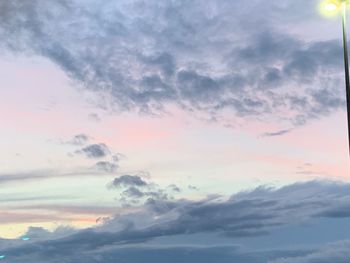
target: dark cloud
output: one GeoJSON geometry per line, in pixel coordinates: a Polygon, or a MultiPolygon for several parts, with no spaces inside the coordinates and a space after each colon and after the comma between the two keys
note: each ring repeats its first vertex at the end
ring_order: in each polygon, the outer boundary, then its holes
{"type": "MultiPolygon", "coordinates": [[[[116,259],[125,262],[138,262],[142,261],[149,262],[167,262],[171,263],[180,262],[190,263],[194,262],[213,263],[211,262],[226,263],[236,262],[255,263],[265,263],[269,260],[278,258],[282,256],[294,257],[306,255],[305,251],[266,251],[248,252],[242,251],[233,246],[208,246],[204,247],[192,246],[158,246],[160,247],[148,246],[137,247],[129,246],[113,246],[104,249],[98,252],[94,251],[84,251],[79,255],[75,253],[71,253],[65,256],[65,262],[70,263],[78,262],[82,260],[88,263],[95,263],[99,262],[110,263],[115,262],[116,259]]],[[[28,254],[22,253],[11,256],[11,262],[17,263],[25,261],[30,263],[42,260],[49,263],[61,261],[61,256],[55,253],[50,255],[50,252],[46,251],[44,247],[37,247],[35,253],[30,250],[28,254]],[[29,254],[30,259],[27,258],[29,254]]],[[[18,253],[18,250],[13,249],[11,253],[18,253]]]]}
{"type": "MultiPolygon", "coordinates": [[[[249,192],[243,192],[232,196],[230,199],[222,200],[222,197],[212,197],[200,201],[178,200],[171,200],[161,197],[153,196],[145,201],[146,212],[163,219],[159,222],[153,222],[151,227],[147,228],[143,227],[141,232],[143,238],[153,238],[157,236],[167,236],[208,232],[215,232],[228,237],[257,236],[266,234],[272,229],[285,225],[301,223],[305,221],[323,217],[334,218],[338,218],[338,214],[328,212],[335,209],[339,210],[339,203],[341,200],[342,207],[346,212],[346,207],[350,202],[350,188],[348,184],[344,184],[325,182],[314,182],[290,185],[279,189],[275,189],[262,187],[249,192]],[[169,218],[164,221],[164,218],[169,218]]],[[[135,197],[143,197],[145,193],[134,188],[127,189],[129,195],[135,197]]],[[[121,218],[106,223],[106,227],[115,223],[121,218]]],[[[140,214],[140,216],[145,218],[148,216],[140,214]]],[[[133,228],[129,228],[129,231],[134,232],[133,228]]],[[[129,225],[136,226],[135,222],[129,225]]],[[[347,217],[345,213],[341,216],[347,217]]]]}
{"type": "Polygon", "coordinates": [[[109,155],[110,153],[110,151],[106,144],[101,143],[99,144],[92,144],[85,147],[78,151],[75,152],[78,154],[84,154],[86,157],[94,159],[97,158],[103,158],[109,155]]]}
{"type": "Polygon", "coordinates": [[[209,4],[199,1],[165,1],[160,4],[156,0],[123,2],[66,0],[62,1],[27,1],[1,1],[0,35],[3,40],[2,47],[17,52],[24,52],[46,57],[59,66],[80,86],[97,93],[97,104],[104,108],[111,106],[117,110],[133,110],[150,113],[158,113],[166,109],[168,103],[175,104],[194,113],[200,112],[208,115],[213,119],[219,119],[222,109],[229,109],[240,117],[255,117],[271,120],[276,119],[299,125],[344,107],[344,91],[338,88],[343,85],[341,73],[342,61],[340,41],[305,41],[283,32],[274,25],[282,23],[289,25],[303,20],[312,18],[315,2],[288,1],[268,2],[259,0],[249,1],[213,1],[209,4]]]}
{"type": "Polygon", "coordinates": [[[118,200],[124,204],[124,206],[128,206],[137,204],[138,205],[145,199],[151,202],[154,200],[166,200],[173,199],[173,197],[170,193],[165,190],[160,188],[157,186],[151,186],[153,187],[148,187],[148,189],[147,190],[138,188],[136,187],[129,187],[120,194],[120,199],[118,200]]]}
{"type": "Polygon", "coordinates": [[[141,203],[145,200],[166,200],[173,199],[173,193],[178,193],[182,190],[174,184],[170,185],[164,189],[155,183],[145,180],[138,175],[124,175],[114,179],[110,185],[110,187],[115,188],[121,190],[119,199],[123,204],[127,206],[141,203]]]}
{"type": "Polygon", "coordinates": [[[142,198],[145,196],[145,195],[146,194],[137,188],[133,186],[130,187],[121,194],[124,196],[129,197],[133,199],[137,199],[142,198]]]}
{"type": "Polygon", "coordinates": [[[88,135],[82,134],[75,135],[70,141],[66,142],[75,146],[84,147],[77,150],[73,153],[69,153],[69,156],[80,155],[84,155],[90,159],[106,159],[97,162],[94,164],[93,169],[104,172],[111,173],[116,172],[119,167],[119,160],[125,156],[119,153],[114,153],[106,144],[102,143],[96,143],[85,145],[92,139],[88,135]]]}
{"type": "MultiPolygon", "coordinates": [[[[252,191],[236,194],[229,198],[215,196],[203,200],[195,201],[181,199],[177,200],[150,199],[142,206],[128,214],[118,215],[111,219],[104,220],[102,225],[90,229],[69,231],[58,237],[53,234],[48,236],[45,231],[35,231],[35,236],[41,238],[25,243],[0,242],[0,249],[14,262],[19,262],[25,258],[38,262],[56,262],[64,256],[65,262],[74,262],[78,257],[85,262],[112,262],[121,258],[126,262],[133,262],[137,259],[136,255],[145,258],[161,260],[161,255],[173,255],[170,251],[177,250],[177,259],[182,259],[183,263],[208,257],[207,262],[218,253],[229,253],[215,262],[231,262],[235,259],[245,262],[271,262],[275,263],[290,262],[331,262],[347,262],[349,258],[348,241],[342,242],[319,249],[311,248],[302,250],[298,249],[277,251],[273,249],[264,251],[244,250],[233,247],[199,247],[194,244],[176,248],[171,246],[160,248],[155,245],[148,249],[146,242],[159,238],[169,238],[180,235],[190,236],[194,234],[214,233],[231,239],[238,240],[243,237],[253,238],[270,233],[274,229],[278,229],[282,226],[289,226],[301,224],[326,216],[336,221],[339,215],[326,212],[335,209],[339,209],[341,204],[345,211],[349,206],[350,200],[350,184],[328,182],[320,182],[316,181],[291,185],[277,189],[264,187],[259,187],[252,191]],[[127,249],[129,253],[124,254],[123,249],[127,249]],[[129,257],[125,254],[134,255],[129,257]]],[[[140,195],[135,190],[131,195],[140,195]]]]}
{"type": "Polygon", "coordinates": [[[115,187],[133,186],[143,187],[148,185],[149,184],[140,177],[141,176],[135,175],[125,175],[118,177],[113,180],[112,185],[115,187]]]}
{"type": "Polygon", "coordinates": [[[319,248],[303,256],[299,256],[289,257],[287,256],[271,261],[271,263],[326,263],[330,262],[339,263],[344,263],[349,262],[350,258],[350,249],[349,251],[350,244],[350,240],[343,241],[327,245],[319,248]]]}
{"type": "MultiPolygon", "coordinates": [[[[326,216],[330,218],[335,218],[340,215],[329,213],[329,209],[337,209],[339,212],[339,203],[341,200],[343,211],[347,211],[345,204],[349,204],[350,189],[349,185],[345,185],[334,183],[310,182],[308,183],[291,185],[280,189],[258,188],[251,192],[238,194],[233,196],[228,201],[219,201],[221,197],[197,202],[181,201],[156,200],[154,199],[146,203],[149,208],[157,214],[172,213],[179,214],[176,220],[169,222],[167,225],[159,226],[162,233],[176,234],[218,231],[227,236],[236,237],[243,236],[260,235],[269,232],[270,229],[293,222],[295,223],[315,217],[326,216]]],[[[343,212],[342,216],[346,217],[348,215],[343,212]]]]}
{"type": "Polygon", "coordinates": [[[350,206],[347,202],[343,202],[345,203],[344,205],[340,204],[337,206],[326,210],[319,213],[317,216],[325,217],[338,218],[350,218],[350,206]]]}

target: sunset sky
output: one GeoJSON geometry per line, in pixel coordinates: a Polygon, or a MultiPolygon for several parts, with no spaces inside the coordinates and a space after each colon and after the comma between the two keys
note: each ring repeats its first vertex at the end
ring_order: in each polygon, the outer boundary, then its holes
{"type": "Polygon", "coordinates": [[[85,262],[233,262],[264,263],[350,262],[350,233],[343,230],[350,228],[350,178],[340,17],[324,18],[318,10],[320,1],[283,0],[279,1],[246,0],[117,0],[0,0],[0,121],[0,262],[85,262]]]}

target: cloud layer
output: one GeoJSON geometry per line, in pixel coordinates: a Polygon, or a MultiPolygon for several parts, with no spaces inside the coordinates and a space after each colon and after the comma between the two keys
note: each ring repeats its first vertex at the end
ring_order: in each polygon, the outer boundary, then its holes
{"type": "Polygon", "coordinates": [[[294,125],[301,125],[311,119],[320,117],[344,106],[344,94],[339,87],[343,86],[341,71],[342,64],[341,45],[340,41],[320,41],[308,42],[282,31],[276,24],[288,25],[301,20],[309,21],[311,14],[304,10],[313,10],[315,2],[299,5],[297,1],[279,1],[275,3],[258,0],[250,1],[212,1],[208,4],[201,1],[138,1],[83,1],[77,0],[47,1],[37,0],[28,2],[16,1],[1,1],[0,36],[5,40],[1,45],[7,49],[46,57],[59,66],[82,87],[97,93],[99,98],[98,106],[123,110],[133,110],[150,113],[159,113],[173,104],[195,113],[203,113],[212,119],[218,119],[225,110],[236,113],[236,117],[251,117],[270,120],[278,119],[294,125]]]}
{"type": "MultiPolygon", "coordinates": [[[[102,225],[94,228],[82,230],[68,230],[64,232],[40,235],[41,231],[37,231],[30,242],[16,241],[1,241],[0,250],[10,258],[12,262],[19,262],[26,258],[28,262],[56,262],[60,260],[64,262],[74,262],[79,258],[85,262],[111,262],[123,258],[124,262],[132,262],[139,258],[153,258],[156,263],[167,257],[171,260],[180,259],[184,262],[193,262],[205,258],[203,262],[212,262],[216,256],[215,262],[228,262],[239,259],[245,262],[269,262],[273,263],[292,262],[328,262],[326,258],[332,258],[332,262],[345,262],[350,259],[347,251],[348,241],[318,249],[313,248],[276,250],[272,248],[264,252],[251,250],[247,248],[228,246],[199,246],[195,242],[191,245],[181,247],[175,246],[147,245],[148,241],[164,238],[170,239],[180,235],[191,236],[197,234],[214,234],[238,241],[241,237],[252,238],[267,234],[284,226],[291,226],[306,223],[311,223],[318,218],[328,218],[334,220],[340,216],[333,211],[346,211],[350,204],[350,188],[348,184],[328,182],[314,182],[296,184],[277,189],[261,187],[252,191],[236,194],[229,198],[213,196],[203,200],[195,201],[181,199],[169,200],[150,198],[142,205],[135,206],[133,211],[104,221],[102,225]]],[[[350,214],[340,213],[341,217],[348,218],[350,214]]]]}

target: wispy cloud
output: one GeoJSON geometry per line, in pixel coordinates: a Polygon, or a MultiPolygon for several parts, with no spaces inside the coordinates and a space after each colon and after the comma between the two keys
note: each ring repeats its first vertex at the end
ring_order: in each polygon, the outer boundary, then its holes
{"type": "Polygon", "coordinates": [[[88,135],[84,134],[79,134],[75,135],[72,139],[67,142],[68,143],[74,145],[84,145],[91,139],[88,135]]]}
{"type": "Polygon", "coordinates": [[[281,136],[286,134],[292,131],[290,130],[292,129],[284,129],[286,130],[281,130],[273,132],[267,132],[261,135],[264,137],[270,137],[281,136]]]}

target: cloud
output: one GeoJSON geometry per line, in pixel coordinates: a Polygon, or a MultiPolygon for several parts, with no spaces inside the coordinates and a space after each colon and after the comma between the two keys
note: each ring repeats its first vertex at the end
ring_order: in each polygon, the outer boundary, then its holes
{"type": "MultiPolygon", "coordinates": [[[[279,251],[263,252],[254,252],[248,253],[241,251],[236,247],[232,246],[214,246],[200,247],[196,246],[164,247],[144,246],[140,247],[126,246],[115,246],[111,247],[108,247],[96,253],[95,251],[86,251],[80,255],[74,254],[69,254],[65,256],[65,262],[70,263],[79,262],[81,259],[88,263],[95,263],[99,262],[110,263],[115,262],[116,259],[121,259],[125,262],[138,262],[142,261],[149,262],[170,262],[168,263],[183,262],[187,263],[194,262],[198,262],[209,263],[213,262],[224,263],[229,263],[233,261],[249,263],[266,263],[269,258],[275,258],[281,254],[298,256],[304,254],[303,252],[295,251],[284,251],[284,253],[279,251]]],[[[61,261],[62,257],[60,255],[56,254],[49,255],[49,253],[45,252],[45,248],[40,247],[38,253],[30,253],[30,258],[23,253],[11,257],[13,263],[23,262],[23,260],[30,263],[45,260],[45,262],[51,263],[61,261]]],[[[13,253],[17,252],[15,249],[13,253]]]]}
{"type": "Polygon", "coordinates": [[[138,204],[145,200],[165,200],[174,199],[173,194],[182,192],[180,188],[174,184],[172,184],[165,188],[161,187],[156,183],[144,180],[140,175],[123,175],[114,179],[109,186],[109,188],[114,188],[121,191],[119,201],[123,203],[126,206],[138,204]]]}
{"type": "Polygon", "coordinates": [[[95,143],[86,145],[92,138],[84,133],[73,136],[70,140],[59,140],[59,144],[70,144],[79,149],[67,155],[71,157],[75,155],[83,155],[89,159],[94,160],[93,164],[87,167],[72,167],[67,170],[59,170],[55,169],[47,170],[38,170],[20,173],[0,174],[0,184],[13,183],[26,180],[41,180],[60,177],[83,176],[92,176],[95,174],[101,174],[101,172],[108,173],[113,173],[117,171],[119,167],[119,163],[125,156],[122,154],[113,152],[105,143],[95,143]]]}
{"type": "Polygon", "coordinates": [[[172,184],[168,186],[169,189],[174,192],[180,193],[181,191],[181,189],[177,186],[174,184],[172,184]]]}
{"type": "Polygon", "coordinates": [[[38,171],[23,173],[1,174],[0,175],[0,184],[2,184],[19,181],[32,180],[38,180],[45,179],[51,176],[53,176],[54,172],[52,171],[44,170],[40,170],[38,171]]]}
{"type": "Polygon", "coordinates": [[[89,159],[106,159],[96,162],[92,168],[93,170],[102,172],[111,173],[116,172],[119,167],[119,161],[125,156],[119,153],[114,153],[106,144],[102,143],[95,143],[86,145],[92,138],[85,134],[77,134],[70,140],[66,143],[76,146],[84,147],[77,150],[72,153],[67,154],[72,157],[75,155],[85,155],[89,159]]]}
{"type": "MultiPolygon", "coordinates": [[[[116,211],[116,207],[114,206],[108,206],[86,205],[71,204],[61,205],[53,205],[53,203],[49,204],[40,204],[34,205],[36,204],[29,205],[31,204],[25,205],[18,205],[14,206],[15,209],[19,209],[27,211],[44,211],[48,212],[48,211],[61,213],[72,216],[73,215],[108,215],[116,211]]],[[[41,214],[36,214],[37,221],[41,219],[41,214]]],[[[56,219],[52,216],[52,220],[56,219]]]]}
{"type": "Polygon", "coordinates": [[[124,175],[114,179],[112,183],[113,186],[119,188],[117,187],[130,186],[136,186],[140,187],[147,186],[148,184],[147,182],[143,180],[140,176],[134,175],[124,175]]]}
{"type": "Polygon", "coordinates": [[[261,135],[264,137],[272,137],[284,135],[292,131],[290,130],[292,129],[284,129],[286,130],[281,130],[273,132],[267,132],[261,135]]]}
{"type": "Polygon", "coordinates": [[[350,251],[349,249],[350,243],[349,239],[344,241],[338,242],[321,247],[310,253],[306,255],[302,256],[290,257],[286,257],[270,261],[268,263],[315,263],[313,262],[322,263],[326,263],[330,262],[339,263],[344,263],[349,262],[350,258],[350,251]]]}
{"type": "Polygon", "coordinates": [[[19,203],[35,201],[46,200],[71,200],[75,198],[73,196],[61,195],[55,195],[31,196],[24,196],[20,197],[8,195],[0,195],[0,198],[2,202],[10,203],[14,202],[15,203],[19,203]]]}
{"type": "Polygon", "coordinates": [[[77,134],[79,135],[75,135],[70,141],[68,141],[69,144],[76,145],[83,145],[87,143],[91,138],[88,135],[84,134],[77,134]]]}
{"type": "MultiPolygon", "coordinates": [[[[219,255],[215,251],[227,251],[227,257],[221,262],[229,262],[236,258],[254,263],[259,262],[330,262],[325,259],[333,257],[333,262],[346,262],[349,258],[347,242],[337,244],[318,249],[312,248],[307,249],[265,250],[265,252],[221,246],[199,248],[195,243],[182,247],[160,247],[154,244],[147,249],[147,243],[158,238],[167,239],[181,235],[189,236],[197,234],[214,234],[238,241],[244,237],[252,238],[267,234],[283,226],[291,226],[306,223],[325,216],[337,220],[338,215],[325,213],[342,205],[350,205],[350,184],[343,183],[312,181],[313,182],[300,183],[278,188],[260,187],[250,191],[235,194],[229,198],[214,196],[202,200],[194,201],[182,199],[169,200],[150,198],[143,205],[137,206],[129,213],[117,215],[113,218],[104,220],[103,224],[93,228],[82,230],[76,230],[62,237],[54,238],[54,234],[50,237],[38,240],[32,239],[30,243],[24,243],[7,245],[0,243],[2,252],[10,257],[12,262],[19,262],[25,258],[35,261],[55,262],[64,255],[65,262],[73,262],[79,257],[87,262],[112,262],[124,255],[123,250],[133,251],[132,255],[139,255],[145,258],[153,256],[159,260],[163,252],[168,255],[174,249],[179,252],[184,263],[194,259],[205,258],[204,255],[210,256],[219,255]]],[[[133,262],[136,258],[124,258],[126,262],[133,262]]]]}
{"type": "Polygon", "coordinates": [[[72,234],[77,230],[66,226],[61,226],[57,228],[56,228],[54,232],[55,233],[46,230],[46,229],[39,227],[29,227],[27,231],[24,235],[36,240],[44,240],[50,238],[50,239],[55,238],[60,238],[71,235],[72,234]]]}
{"type": "MultiPolygon", "coordinates": [[[[317,217],[321,217],[336,218],[338,216],[327,212],[333,209],[338,209],[341,203],[343,207],[350,202],[350,188],[348,184],[342,184],[338,183],[313,181],[313,182],[296,184],[277,189],[261,187],[249,192],[244,192],[237,194],[226,200],[219,196],[197,201],[181,200],[169,200],[155,197],[147,199],[145,202],[146,211],[162,219],[159,223],[153,222],[151,227],[140,230],[144,237],[149,237],[209,232],[216,232],[229,237],[254,236],[264,235],[272,229],[285,225],[302,223],[317,217]]],[[[107,229],[109,224],[114,225],[115,219],[106,224],[107,229]]],[[[130,224],[137,228],[136,222],[130,224]]],[[[129,231],[133,232],[132,227],[129,231]]],[[[116,221],[120,220],[116,217],[116,221]]]]}
{"type": "Polygon", "coordinates": [[[119,168],[117,164],[115,163],[110,162],[106,161],[99,161],[101,162],[97,162],[95,165],[98,170],[106,172],[111,173],[115,172],[119,168]]]}
{"type": "Polygon", "coordinates": [[[336,206],[332,208],[326,210],[319,213],[318,216],[324,217],[343,218],[350,218],[350,205],[349,205],[346,200],[345,202],[338,202],[340,203],[336,206]]]}
{"type": "Polygon", "coordinates": [[[341,44],[337,41],[305,41],[281,31],[275,24],[289,25],[314,19],[306,10],[314,10],[313,1],[307,4],[299,1],[282,1],[267,3],[261,0],[248,1],[213,1],[209,4],[199,1],[166,1],[161,4],[157,1],[120,1],[116,3],[109,1],[90,1],[72,0],[43,2],[39,0],[26,3],[16,0],[1,2],[0,36],[4,40],[3,47],[14,52],[23,52],[45,57],[55,63],[82,87],[94,92],[98,98],[97,104],[103,108],[108,108],[110,104],[114,110],[160,113],[170,104],[175,104],[195,114],[202,113],[219,120],[222,112],[228,110],[243,118],[256,118],[272,121],[283,121],[296,125],[302,125],[311,119],[319,118],[344,107],[345,101],[343,91],[337,87],[343,85],[341,70],[342,65],[341,44]]]}
{"type": "MultiPolygon", "coordinates": [[[[68,170],[53,170],[55,169],[47,170],[38,170],[30,172],[22,173],[0,174],[0,186],[8,183],[17,183],[20,181],[26,181],[43,180],[56,178],[61,177],[72,177],[77,176],[75,177],[86,176],[95,176],[100,173],[96,173],[96,165],[92,167],[80,168],[82,167],[75,168],[71,168],[68,170]]],[[[99,170],[103,172],[106,172],[106,170],[99,170]]],[[[113,163],[116,165],[118,164],[113,163]]]]}
{"type": "Polygon", "coordinates": [[[55,215],[44,215],[38,216],[38,214],[34,213],[27,213],[7,212],[2,212],[2,216],[0,220],[0,223],[3,224],[25,223],[41,223],[51,221],[60,221],[69,220],[72,218],[70,217],[55,215]]]}
{"type": "Polygon", "coordinates": [[[99,115],[95,113],[92,113],[88,115],[88,119],[94,122],[101,122],[101,119],[99,115]]]}
{"type": "Polygon", "coordinates": [[[103,158],[109,155],[110,153],[110,151],[106,144],[101,143],[99,144],[92,144],[85,147],[80,150],[76,151],[77,154],[83,154],[87,157],[93,159],[103,158]]]}

